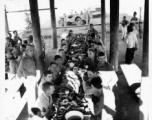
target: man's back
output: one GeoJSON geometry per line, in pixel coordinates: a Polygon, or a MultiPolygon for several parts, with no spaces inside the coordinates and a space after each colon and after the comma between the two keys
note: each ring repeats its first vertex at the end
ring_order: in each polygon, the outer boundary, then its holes
{"type": "Polygon", "coordinates": [[[19,67],[17,74],[18,77],[23,77],[32,76],[36,76],[36,67],[34,62],[32,58],[27,56],[27,55],[23,57],[20,62],[19,67]]]}

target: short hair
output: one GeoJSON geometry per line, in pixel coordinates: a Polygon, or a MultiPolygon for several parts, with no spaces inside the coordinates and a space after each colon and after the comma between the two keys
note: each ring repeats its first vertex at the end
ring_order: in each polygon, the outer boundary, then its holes
{"type": "Polygon", "coordinates": [[[91,80],[90,84],[94,86],[95,88],[100,89],[102,88],[102,79],[99,77],[95,77],[91,80]]]}
{"type": "Polygon", "coordinates": [[[26,49],[26,45],[22,44],[21,47],[26,49]]]}
{"type": "Polygon", "coordinates": [[[54,58],[55,61],[60,58],[62,57],[59,55],[55,55],[54,58]]]}
{"type": "Polygon", "coordinates": [[[26,40],[25,39],[23,43],[25,44],[28,44],[28,41],[26,40]]]}
{"type": "Polygon", "coordinates": [[[95,50],[91,48],[89,48],[88,51],[95,53],[95,50]]]}
{"type": "Polygon", "coordinates": [[[64,51],[64,49],[59,49],[59,52],[64,51]]]}
{"type": "Polygon", "coordinates": [[[60,45],[62,46],[60,47],[66,46],[68,46],[64,43],[60,45]]]}
{"type": "Polygon", "coordinates": [[[61,39],[61,44],[64,40],[65,42],[65,39],[61,39]]]}
{"type": "Polygon", "coordinates": [[[71,30],[70,28],[69,32],[73,32],[72,28],[71,30]]]}
{"type": "Polygon", "coordinates": [[[9,32],[7,33],[11,36],[13,35],[9,32]]]}
{"type": "Polygon", "coordinates": [[[105,56],[105,53],[101,51],[98,53],[98,57],[105,56]]]}
{"type": "Polygon", "coordinates": [[[90,71],[94,73],[97,72],[96,67],[92,66],[89,66],[87,69],[87,71],[90,71]]]}
{"type": "Polygon", "coordinates": [[[42,90],[45,91],[49,89],[51,87],[49,86],[54,86],[53,83],[49,82],[46,82],[42,84],[42,90]]]}
{"type": "Polygon", "coordinates": [[[133,26],[129,25],[127,28],[127,32],[129,33],[133,31],[133,26]]]}
{"type": "Polygon", "coordinates": [[[53,74],[51,71],[47,70],[45,72],[44,70],[43,76],[45,77],[49,74],[53,74]]]}
{"type": "Polygon", "coordinates": [[[135,10],[134,14],[138,14],[137,13],[135,10]]]}
{"type": "Polygon", "coordinates": [[[18,32],[15,30],[14,29],[13,34],[18,32]]]}
{"type": "Polygon", "coordinates": [[[56,64],[57,66],[57,63],[53,61],[54,62],[50,62],[50,67],[52,64],[56,64]]]}
{"type": "Polygon", "coordinates": [[[123,18],[126,18],[126,16],[123,16],[123,18]]]}
{"type": "Polygon", "coordinates": [[[103,43],[99,42],[96,44],[102,46],[102,44],[103,43]]]}
{"type": "Polygon", "coordinates": [[[36,114],[37,116],[38,112],[41,112],[39,108],[31,108],[31,110],[35,116],[36,114]]]}
{"type": "Polygon", "coordinates": [[[90,24],[90,26],[93,26],[93,24],[90,24]]]}
{"type": "Polygon", "coordinates": [[[91,37],[94,38],[95,38],[95,33],[91,33],[91,37]]]}

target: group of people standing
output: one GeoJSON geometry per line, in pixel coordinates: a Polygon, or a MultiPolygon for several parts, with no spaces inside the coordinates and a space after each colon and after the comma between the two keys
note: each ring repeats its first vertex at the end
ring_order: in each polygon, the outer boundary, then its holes
{"type": "Polygon", "coordinates": [[[137,16],[136,18],[137,13],[135,11],[132,18],[129,23],[129,21],[127,19],[126,21],[126,16],[124,16],[121,25],[122,23],[122,39],[125,43],[127,46],[125,59],[125,63],[127,64],[131,64],[133,60],[135,51],[139,48],[138,37],[137,38],[138,33],[137,29],[137,25],[139,22],[137,16]]]}

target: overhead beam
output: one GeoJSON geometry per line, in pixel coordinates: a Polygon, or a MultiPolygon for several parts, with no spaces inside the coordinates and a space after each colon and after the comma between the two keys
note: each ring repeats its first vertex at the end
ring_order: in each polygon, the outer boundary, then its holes
{"type": "Polygon", "coordinates": [[[50,8],[51,22],[51,29],[52,27],[51,32],[51,37],[53,41],[53,48],[56,49],[57,47],[57,37],[56,24],[56,19],[54,6],[55,2],[54,4],[54,0],[50,0],[50,8]]]}
{"type": "MultiPolygon", "coordinates": [[[[6,13],[10,13],[21,12],[30,12],[30,10],[19,10],[17,11],[6,11],[6,13]]],[[[46,10],[50,10],[50,8],[46,8],[42,9],[38,9],[39,11],[46,10]]],[[[57,9],[56,7],[55,9],[57,9]]]]}
{"type": "Polygon", "coordinates": [[[30,8],[31,15],[32,25],[33,36],[34,40],[35,52],[36,61],[37,69],[41,71],[41,76],[43,72],[43,65],[41,59],[40,61],[40,56],[42,53],[42,46],[41,35],[40,24],[39,17],[38,8],[38,4],[37,0],[29,0],[30,8]]]}
{"type": "Polygon", "coordinates": [[[110,57],[109,61],[114,67],[117,72],[118,70],[118,56],[119,56],[118,52],[118,48],[119,34],[119,0],[110,0],[110,52],[109,56],[110,54],[109,59],[110,57]]]}
{"type": "Polygon", "coordinates": [[[101,24],[102,36],[101,34],[102,38],[101,36],[103,44],[106,45],[106,31],[105,20],[106,16],[105,5],[105,0],[101,0],[101,24]]]}
{"type": "Polygon", "coordinates": [[[145,0],[145,4],[144,19],[144,26],[143,41],[143,56],[142,59],[143,57],[142,64],[142,76],[145,77],[149,76],[149,0],[145,0]]]}

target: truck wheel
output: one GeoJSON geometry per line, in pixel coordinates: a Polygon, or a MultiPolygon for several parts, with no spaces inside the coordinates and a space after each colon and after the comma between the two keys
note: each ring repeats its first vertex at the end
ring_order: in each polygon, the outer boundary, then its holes
{"type": "Polygon", "coordinates": [[[83,22],[81,18],[79,17],[77,18],[76,19],[76,24],[79,26],[83,24],[83,22]]]}

